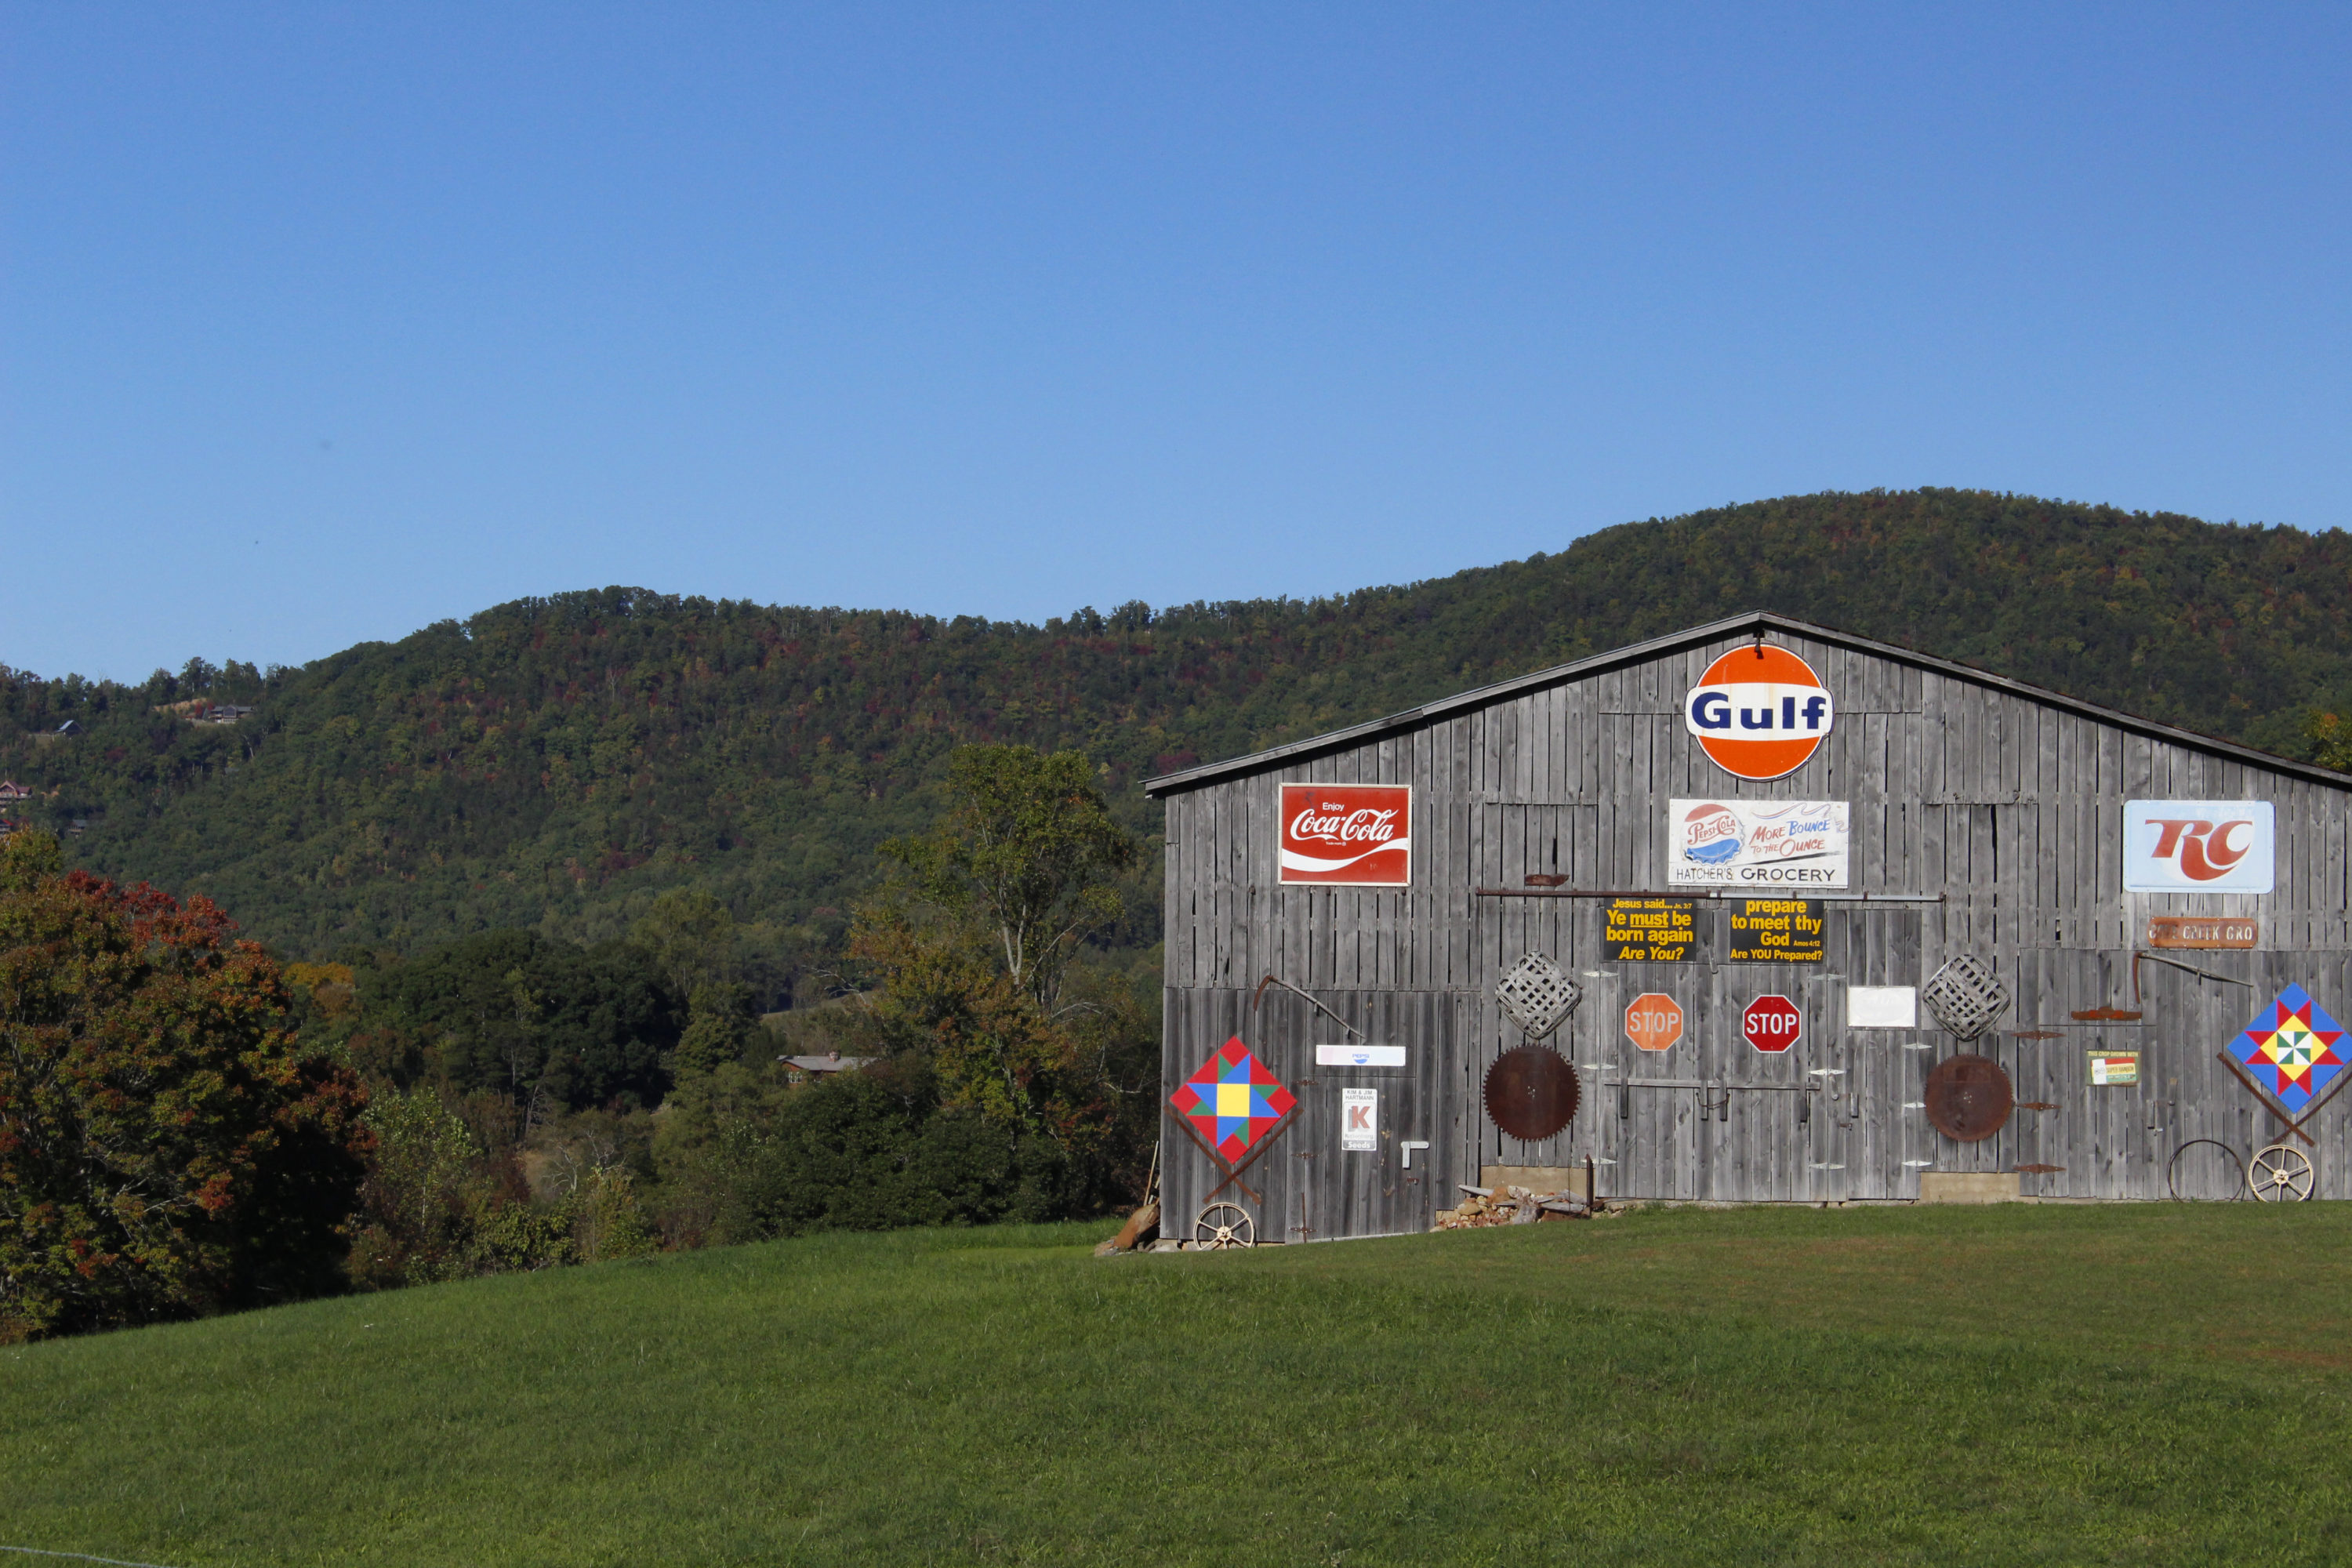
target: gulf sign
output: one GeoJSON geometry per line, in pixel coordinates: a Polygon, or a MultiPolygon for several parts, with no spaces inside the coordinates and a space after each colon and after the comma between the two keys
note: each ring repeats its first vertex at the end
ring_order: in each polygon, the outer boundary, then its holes
{"type": "Polygon", "coordinates": [[[1799,656],[1777,646],[1758,644],[1724,654],[1709,666],[1685,698],[1684,714],[1686,729],[1716,763],[1740,778],[1761,781],[1786,776],[1808,760],[1831,731],[1834,715],[1833,701],[1812,668],[1799,656]]]}
{"type": "Polygon", "coordinates": [[[2263,894],[2273,890],[2274,828],[2273,805],[2268,801],[2134,801],[2126,802],[2124,826],[2124,888],[2128,892],[2174,893],[2191,892],[2263,894]]]}
{"type": "Polygon", "coordinates": [[[1412,788],[1408,785],[1310,783],[1280,784],[1279,882],[1286,885],[1408,886],[1411,880],[1412,788]]]}

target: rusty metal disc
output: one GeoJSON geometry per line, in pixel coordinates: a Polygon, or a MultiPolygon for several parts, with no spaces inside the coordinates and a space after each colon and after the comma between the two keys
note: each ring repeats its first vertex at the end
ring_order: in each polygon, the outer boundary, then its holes
{"type": "Polygon", "coordinates": [[[1580,1090],[1575,1069],[1554,1049],[1547,1046],[1523,1045],[1501,1055],[1485,1079],[1484,1100],[1489,1117],[1501,1131],[1524,1142],[1549,1138],[1569,1124],[1578,1107],[1580,1090]]]}
{"type": "Polygon", "coordinates": [[[1937,1063],[1928,1074],[1924,1099],[1927,1117],[1937,1131],[1956,1142],[1973,1142],[1990,1137],[2004,1126],[2013,1109],[2013,1094],[2010,1078],[1997,1061],[1977,1053],[1958,1054],[1937,1063]]]}

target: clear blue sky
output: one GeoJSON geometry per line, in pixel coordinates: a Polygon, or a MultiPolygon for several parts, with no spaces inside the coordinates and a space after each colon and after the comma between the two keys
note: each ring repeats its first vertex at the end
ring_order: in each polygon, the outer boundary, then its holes
{"type": "Polygon", "coordinates": [[[2352,6],[2015,6],[991,5],[37,5],[0,7],[0,663],[132,679],[194,655],[292,663],[522,595],[617,583],[713,595],[1043,619],[1085,604],[1328,593],[1523,556],[1616,521],[1821,488],[1967,485],[2320,529],[2352,520],[2352,6]]]}

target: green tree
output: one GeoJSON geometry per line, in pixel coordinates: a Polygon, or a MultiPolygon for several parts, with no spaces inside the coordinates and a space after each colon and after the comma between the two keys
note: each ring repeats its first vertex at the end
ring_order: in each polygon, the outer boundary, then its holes
{"type": "Polygon", "coordinates": [[[28,831],[0,844],[0,1340],[185,1317],[330,1291],[341,1286],[344,1234],[370,1141],[361,1121],[366,1094],[352,1072],[305,1046],[286,1025],[289,998],[275,963],[205,899],[181,903],[145,887],[126,890],[62,868],[57,841],[28,831]]]}
{"type": "Polygon", "coordinates": [[[677,995],[691,997],[698,989],[726,976],[736,926],[730,910],[706,889],[673,889],[656,897],[648,911],[631,925],[630,939],[650,954],[677,995]]]}
{"type": "Polygon", "coordinates": [[[2333,710],[2311,713],[2305,723],[2305,737],[2312,749],[2313,760],[2322,766],[2343,772],[2352,772],[2352,724],[2333,710]]]}
{"type": "Polygon", "coordinates": [[[691,999],[688,1022],[679,1039],[676,1059],[677,1072],[709,1072],[722,1063],[739,1060],[761,1032],[750,993],[740,985],[709,982],[697,989],[691,999]]]}
{"type": "Polygon", "coordinates": [[[1044,754],[1020,744],[959,747],[949,762],[950,809],[944,821],[929,834],[890,839],[883,850],[908,868],[923,897],[956,916],[976,921],[992,931],[1009,983],[1050,1014],[1055,1006],[1069,962],[1086,938],[1118,921],[1125,908],[1113,879],[1135,860],[1137,843],[1112,817],[1086,756],[1073,750],[1044,754]]]}

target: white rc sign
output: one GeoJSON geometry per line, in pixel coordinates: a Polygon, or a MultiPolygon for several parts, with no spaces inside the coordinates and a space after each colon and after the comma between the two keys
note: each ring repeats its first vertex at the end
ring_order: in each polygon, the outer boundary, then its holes
{"type": "Polygon", "coordinates": [[[2124,889],[2129,892],[2167,893],[2195,892],[2265,894],[2273,889],[2273,806],[2267,801],[2135,801],[2126,803],[2124,824],[2124,889]]]}

